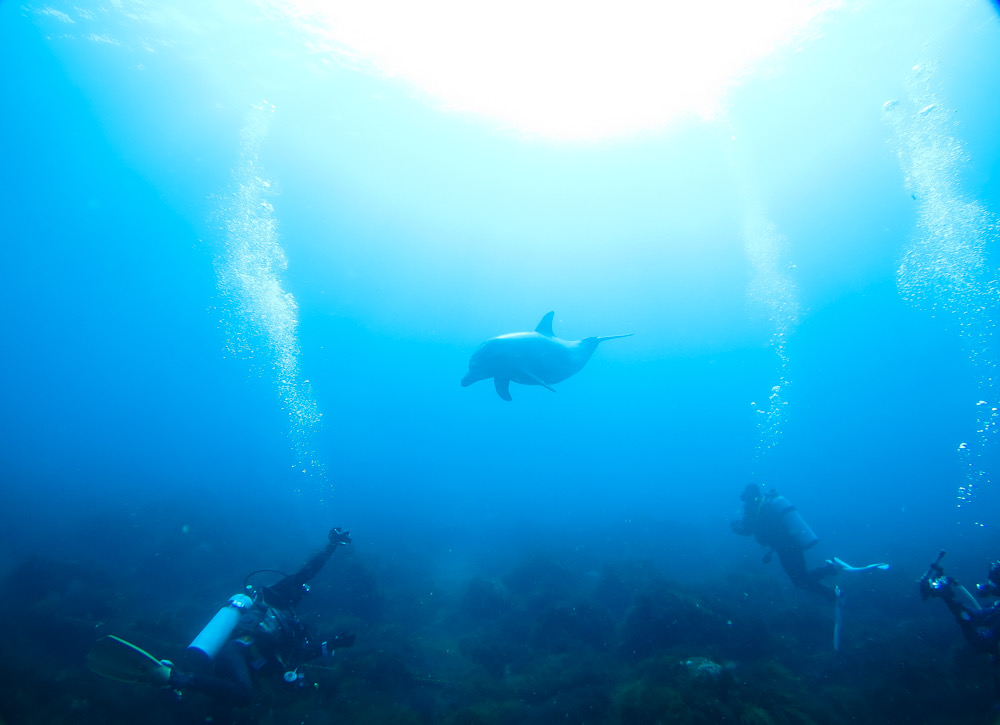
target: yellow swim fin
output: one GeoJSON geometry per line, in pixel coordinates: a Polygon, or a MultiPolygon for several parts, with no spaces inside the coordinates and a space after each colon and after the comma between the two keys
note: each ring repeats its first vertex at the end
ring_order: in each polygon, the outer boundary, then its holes
{"type": "Polygon", "coordinates": [[[140,682],[163,686],[168,685],[171,666],[162,662],[147,652],[128,642],[112,635],[108,635],[97,641],[87,655],[87,665],[93,672],[112,679],[132,683],[140,682]]]}

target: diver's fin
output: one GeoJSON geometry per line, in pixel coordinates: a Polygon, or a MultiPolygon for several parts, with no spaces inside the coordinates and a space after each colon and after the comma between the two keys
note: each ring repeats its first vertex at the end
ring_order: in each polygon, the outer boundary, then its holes
{"type": "Polygon", "coordinates": [[[87,665],[93,672],[112,679],[132,683],[140,682],[163,686],[168,684],[171,668],[147,652],[128,642],[112,635],[104,636],[94,644],[87,656],[87,665]]]}
{"type": "Polygon", "coordinates": [[[835,596],[834,628],[833,637],[833,645],[834,651],[839,652],[840,650],[842,626],[842,603],[843,599],[842,592],[838,586],[834,588],[835,596]]]}
{"type": "Polygon", "coordinates": [[[835,557],[829,561],[836,565],[843,571],[863,571],[879,569],[880,570],[887,570],[891,567],[886,563],[880,563],[857,567],[852,566],[837,557],[835,557]]]}
{"type": "Polygon", "coordinates": [[[527,370],[523,370],[519,371],[524,375],[532,380],[536,384],[544,387],[553,392],[557,391],[547,383],[531,372],[527,370]]]}
{"type": "Polygon", "coordinates": [[[552,328],[552,324],[554,315],[554,311],[551,311],[545,314],[535,329],[535,332],[547,337],[552,337],[554,336],[552,328]]]}
{"type": "Polygon", "coordinates": [[[510,379],[498,377],[494,377],[495,388],[498,395],[504,400],[510,402],[512,399],[509,390],[510,379]]]}

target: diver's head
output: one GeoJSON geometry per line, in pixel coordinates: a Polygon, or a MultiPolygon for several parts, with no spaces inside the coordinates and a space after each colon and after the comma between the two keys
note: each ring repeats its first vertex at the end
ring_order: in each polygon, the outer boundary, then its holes
{"type": "Polygon", "coordinates": [[[740,499],[746,503],[756,502],[762,499],[763,495],[763,492],[759,484],[752,483],[747,485],[741,494],[740,499]]]}
{"type": "Polygon", "coordinates": [[[996,597],[1000,596],[1000,561],[995,561],[991,563],[988,574],[988,582],[976,585],[977,594],[986,597],[996,597]]]}

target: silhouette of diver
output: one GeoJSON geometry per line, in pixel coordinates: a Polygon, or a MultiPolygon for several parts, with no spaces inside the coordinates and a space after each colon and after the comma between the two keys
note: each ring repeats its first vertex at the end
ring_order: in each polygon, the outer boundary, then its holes
{"type": "Polygon", "coordinates": [[[889,568],[887,564],[877,564],[861,567],[852,567],[836,557],[826,560],[822,566],[811,570],[807,567],[804,552],[814,546],[819,539],[795,508],[785,497],[773,492],[764,493],[758,484],[748,484],[740,496],[744,504],[743,520],[733,521],[731,525],[735,533],[745,536],[753,536],[762,545],[770,548],[763,561],[769,563],[772,553],[777,553],[781,565],[794,586],[819,595],[828,601],[835,602],[840,598],[840,589],[823,584],[823,580],[844,571],[858,571],[889,568]]]}
{"type": "Polygon", "coordinates": [[[269,668],[284,672],[285,681],[294,682],[300,678],[298,668],[309,660],[332,656],[335,649],[353,646],[355,635],[345,633],[323,640],[311,636],[293,609],[308,590],[307,582],[317,574],[338,547],[351,542],[350,533],[334,527],[329,533],[327,545],[313,556],[299,571],[283,578],[274,585],[258,588],[246,584],[244,593],[234,595],[197,636],[185,652],[183,670],[167,660],[159,660],[132,644],[113,636],[106,636],[95,644],[88,656],[88,666],[98,674],[128,682],[144,682],[169,687],[175,690],[201,692],[223,702],[238,706],[248,705],[253,697],[252,672],[269,668]]]}
{"type": "MultiPolygon", "coordinates": [[[[940,563],[946,552],[941,551],[918,582],[918,589],[923,599],[940,598],[954,618],[967,642],[979,653],[987,655],[992,665],[992,675],[997,703],[1000,704],[1000,599],[987,606],[982,606],[973,595],[955,579],[946,575],[940,563]]],[[[1000,561],[995,561],[989,566],[987,583],[975,585],[976,592],[983,597],[1000,597],[1000,561]]]]}

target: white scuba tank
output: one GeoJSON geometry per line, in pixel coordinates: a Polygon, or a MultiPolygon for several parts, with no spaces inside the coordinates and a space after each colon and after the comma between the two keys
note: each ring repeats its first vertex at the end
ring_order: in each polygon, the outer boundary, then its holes
{"type": "Polygon", "coordinates": [[[253,606],[253,600],[245,594],[237,594],[230,598],[226,606],[220,609],[216,614],[194,639],[188,647],[188,651],[195,650],[209,659],[213,659],[230,638],[244,611],[253,606]]]}
{"type": "Polygon", "coordinates": [[[775,512],[776,516],[781,523],[782,528],[799,549],[805,550],[813,546],[818,542],[818,537],[792,504],[783,496],[778,495],[768,502],[775,512]]]}

